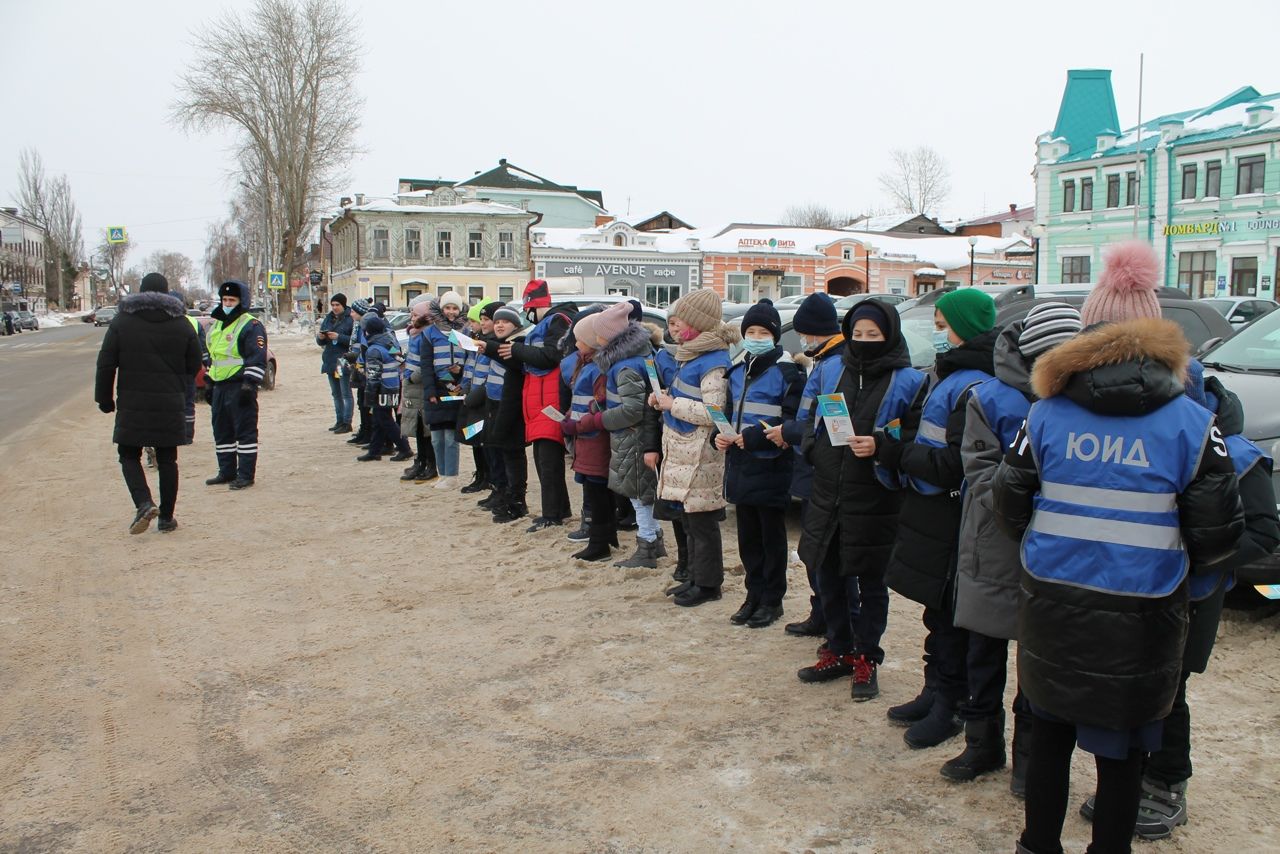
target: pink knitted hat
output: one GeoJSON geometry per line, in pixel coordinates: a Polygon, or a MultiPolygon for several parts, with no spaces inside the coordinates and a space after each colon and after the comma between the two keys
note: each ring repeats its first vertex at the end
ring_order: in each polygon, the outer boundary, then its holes
{"type": "Polygon", "coordinates": [[[1159,283],[1160,263],[1154,249],[1147,244],[1134,241],[1119,244],[1105,253],[1103,271],[1097,284],[1087,297],[1081,309],[1082,321],[1086,327],[1102,322],[1116,322],[1137,319],[1162,317],[1156,293],[1159,283]]]}
{"type": "Polygon", "coordinates": [[[630,321],[629,313],[632,307],[630,302],[623,301],[610,306],[592,317],[594,321],[592,328],[596,340],[591,343],[603,346],[623,332],[627,327],[630,321]]]}

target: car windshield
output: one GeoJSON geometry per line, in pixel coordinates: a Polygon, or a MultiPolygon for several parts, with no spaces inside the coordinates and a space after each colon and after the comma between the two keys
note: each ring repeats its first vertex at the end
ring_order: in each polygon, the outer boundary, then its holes
{"type": "Polygon", "coordinates": [[[1271,312],[1245,327],[1233,336],[1202,355],[1200,359],[1205,365],[1226,370],[1270,372],[1280,372],[1280,312],[1271,312]]]}
{"type": "Polygon", "coordinates": [[[1227,316],[1236,303],[1234,301],[1222,299],[1203,299],[1199,302],[1212,308],[1224,317],[1227,316]]]}

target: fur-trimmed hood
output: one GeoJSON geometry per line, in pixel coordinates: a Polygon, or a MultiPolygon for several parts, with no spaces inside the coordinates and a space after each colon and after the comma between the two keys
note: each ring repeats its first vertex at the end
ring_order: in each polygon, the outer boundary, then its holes
{"type": "Polygon", "coordinates": [[[664,333],[662,328],[655,324],[647,322],[642,324],[649,333],[652,347],[656,349],[664,346],[664,333]]]}
{"type": "Polygon", "coordinates": [[[169,293],[154,291],[126,295],[119,302],[118,307],[121,312],[141,316],[145,319],[153,321],[160,321],[183,316],[186,311],[181,301],[175,296],[169,293]],[[146,316],[141,313],[154,310],[158,315],[146,316]]]}
{"type": "Polygon", "coordinates": [[[630,320],[624,330],[597,351],[592,360],[602,372],[607,372],[612,365],[631,356],[650,355],[652,351],[650,331],[638,322],[630,320]]]}
{"type": "Polygon", "coordinates": [[[1041,399],[1063,394],[1078,404],[1099,414],[1138,415],[1153,411],[1183,393],[1190,353],[1190,346],[1179,324],[1170,320],[1149,318],[1094,326],[1037,358],[1031,374],[1032,390],[1041,399]]]}
{"type": "Polygon", "coordinates": [[[449,321],[443,313],[442,307],[438,299],[432,299],[427,303],[426,318],[428,323],[436,326],[444,332],[462,330],[466,321],[465,313],[460,313],[455,320],[449,321]]]}

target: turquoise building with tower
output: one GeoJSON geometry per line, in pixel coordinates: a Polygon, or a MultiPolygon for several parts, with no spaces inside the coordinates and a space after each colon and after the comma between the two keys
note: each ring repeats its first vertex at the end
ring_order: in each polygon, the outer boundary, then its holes
{"type": "Polygon", "coordinates": [[[1136,238],[1151,243],[1162,259],[1162,283],[1187,291],[1192,297],[1231,295],[1274,299],[1280,264],[1280,119],[1275,112],[1280,93],[1264,95],[1247,85],[1211,103],[1143,121],[1141,127],[1120,128],[1109,69],[1070,70],[1055,125],[1037,139],[1035,235],[1037,282],[1056,284],[1095,282],[1100,272],[1103,252],[1108,245],[1136,238]]]}

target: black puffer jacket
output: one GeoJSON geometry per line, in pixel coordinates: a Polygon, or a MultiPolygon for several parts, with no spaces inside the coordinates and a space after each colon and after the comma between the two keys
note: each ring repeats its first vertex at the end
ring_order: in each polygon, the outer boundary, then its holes
{"type": "Polygon", "coordinates": [[[194,328],[178,298],[165,293],[147,292],[125,296],[119,303],[119,312],[108,327],[97,361],[95,400],[100,406],[115,401],[116,417],[113,442],[129,446],[173,447],[189,443],[186,422],[188,392],[201,363],[200,345],[194,328]]]}
{"type": "Polygon", "coordinates": [[[485,354],[494,363],[502,365],[506,370],[503,380],[502,397],[500,401],[488,400],[486,404],[486,416],[482,442],[486,446],[512,450],[523,448],[527,445],[523,409],[523,394],[525,375],[520,361],[514,357],[501,358],[497,352],[503,343],[520,343],[524,338],[518,331],[504,341],[496,338],[484,339],[485,354]]]}
{"type": "MultiPolygon", "coordinates": [[[[968,391],[957,399],[946,424],[946,447],[937,448],[915,442],[881,441],[882,435],[877,435],[877,454],[882,464],[945,490],[937,495],[926,495],[909,488],[905,490],[898,532],[886,579],[893,590],[929,608],[949,611],[953,602],[951,590],[956,567],[962,507],[961,492],[964,476],[961,446],[965,429],[968,398],[968,391]]],[[[994,372],[994,346],[999,332],[992,330],[974,337],[959,347],[938,355],[935,368],[936,380],[941,381],[953,372],[965,369],[975,369],[990,375],[994,372]]],[[[913,412],[912,423],[919,424],[919,412],[913,412]]],[[[917,401],[922,411],[925,400],[923,396],[917,401]]]]}
{"type": "MultiPolygon", "coordinates": [[[[812,486],[797,553],[806,566],[817,567],[825,556],[833,537],[838,537],[841,571],[846,575],[883,574],[893,547],[903,492],[885,488],[876,477],[873,458],[856,458],[847,445],[833,447],[826,429],[815,436],[815,407],[804,427],[801,451],[812,468],[812,486]]],[[[869,436],[874,430],[876,416],[896,369],[910,367],[910,354],[901,333],[898,311],[890,309],[884,313],[892,327],[887,334],[884,350],[876,357],[863,362],[847,341],[836,358],[842,358],[844,371],[837,390],[844,394],[856,433],[869,436]]]]}
{"type": "MultiPolygon", "coordinates": [[[[1188,624],[1186,583],[1166,597],[1133,596],[1089,586],[1041,581],[1023,571],[1018,626],[1018,678],[1023,691],[1035,705],[1070,722],[1124,730],[1167,716],[1180,680],[1188,624]]],[[[1157,318],[1096,326],[1038,358],[1032,376],[1033,390],[1042,401],[1060,394],[1096,414],[1130,418],[1159,417],[1159,410],[1182,395],[1190,347],[1177,324],[1157,318]]],[[[1217,441],[1211,431],[1191,457],[1200,459],[1192,479],[1176,498],[1182,539],[1194,571],[1212,568],[1233,553],[1245,525],[1231,460],[1211,447],[1217,441]]],[[[1041,477],[1029,442],[1017,440],[995,474],[992,500],[997,520],[1011,536],[1021,539],[1030,522],[1041,477]]],[[[1126,573],[1143,573],[1142,563],[1124,567],[1126,573]]]]}

